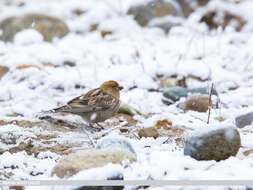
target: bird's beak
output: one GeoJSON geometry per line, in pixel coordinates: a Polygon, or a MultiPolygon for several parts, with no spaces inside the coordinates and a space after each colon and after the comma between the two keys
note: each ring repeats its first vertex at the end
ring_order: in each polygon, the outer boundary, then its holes
{"type": "Polygon", "coordinates": [[[119,86],[118,89],[121,90],[124,88],[121,86],[119,86]]]}

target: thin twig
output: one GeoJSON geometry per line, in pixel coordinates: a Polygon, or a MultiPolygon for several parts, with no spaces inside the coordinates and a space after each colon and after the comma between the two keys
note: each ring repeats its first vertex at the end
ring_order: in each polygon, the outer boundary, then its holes
{"type": "Polygon", "coordinates": [[[164,144],[168,143],[171,138],[172,137],[168,137],[162,144],[164,144]]]}
{"type": "Polygon", "coordinates": [[[81,128],[82,132],[84,132],[88,138],[91,143],[92,147],[95,148],[95,144],[91,137],[89,135],[87,131],[83,128],[81,128]]]}
{"type": "Polygon", "coordinates": [[[208,112],[208,117],[207,124],[209,124],[211,111],[211,97],[213,89],[214,84],[212,82],[211,89],[209,95],[209,99],[208,112]]]}
{"type": "Polygon", "coordinates": [[[132,133],[139,141],[141,138],[139,136],[134,133],[132,133]]]}

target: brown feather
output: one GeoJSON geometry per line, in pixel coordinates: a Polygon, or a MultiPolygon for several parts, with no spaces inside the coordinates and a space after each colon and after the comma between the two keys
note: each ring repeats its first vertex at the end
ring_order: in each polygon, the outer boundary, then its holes
{"type": "Polygon", "coordinates": [[[52,112],[66,112],[79,115],[81,116],[87,121],[91,123],[100,122],[105,120],[114,115],[118,111],[120,103],[120,92],[119,92],[123,87],[119,86],[119,84],[115,81],[108,81],[103,83],[100,87],[89,91],[87,93],[77,97],[69,101],[66,105],[52,110],[52,112]],[[94,118],[93,120],[93,116],[95,116],[94,118]]]}

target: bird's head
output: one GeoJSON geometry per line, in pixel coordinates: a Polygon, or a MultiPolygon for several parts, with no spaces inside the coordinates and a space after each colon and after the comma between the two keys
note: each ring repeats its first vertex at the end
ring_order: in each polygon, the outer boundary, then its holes
{"type": "Polygon", "coordinates": [[[117,98],[121,97],[120,96],[120,90],[121,90],[124,88],[118,84],[118,82],[111,80],[109,81],[107,81],[103,83],[100,87],[100,89],[101,89],[107,93],[112,95],[117,98]]]}

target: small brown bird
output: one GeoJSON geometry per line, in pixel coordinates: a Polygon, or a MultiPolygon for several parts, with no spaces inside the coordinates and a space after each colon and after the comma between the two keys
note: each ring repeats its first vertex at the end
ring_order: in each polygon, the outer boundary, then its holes
{"type": "Polygon", "coordinates": [[[48,112],[53,113],[62,112],[74,114],[81,116],[83,119],[91,125],[94,123],[96,123],[104,121],[109,118],[113,116],[118,112],[120,105],[120,91],[124,88],[115,81],[111,80],[110,81],[104,82],[99,88],[93,89],[82,95],[75,98],[70,101],[64,106],[48,111],[48,112]]]}

